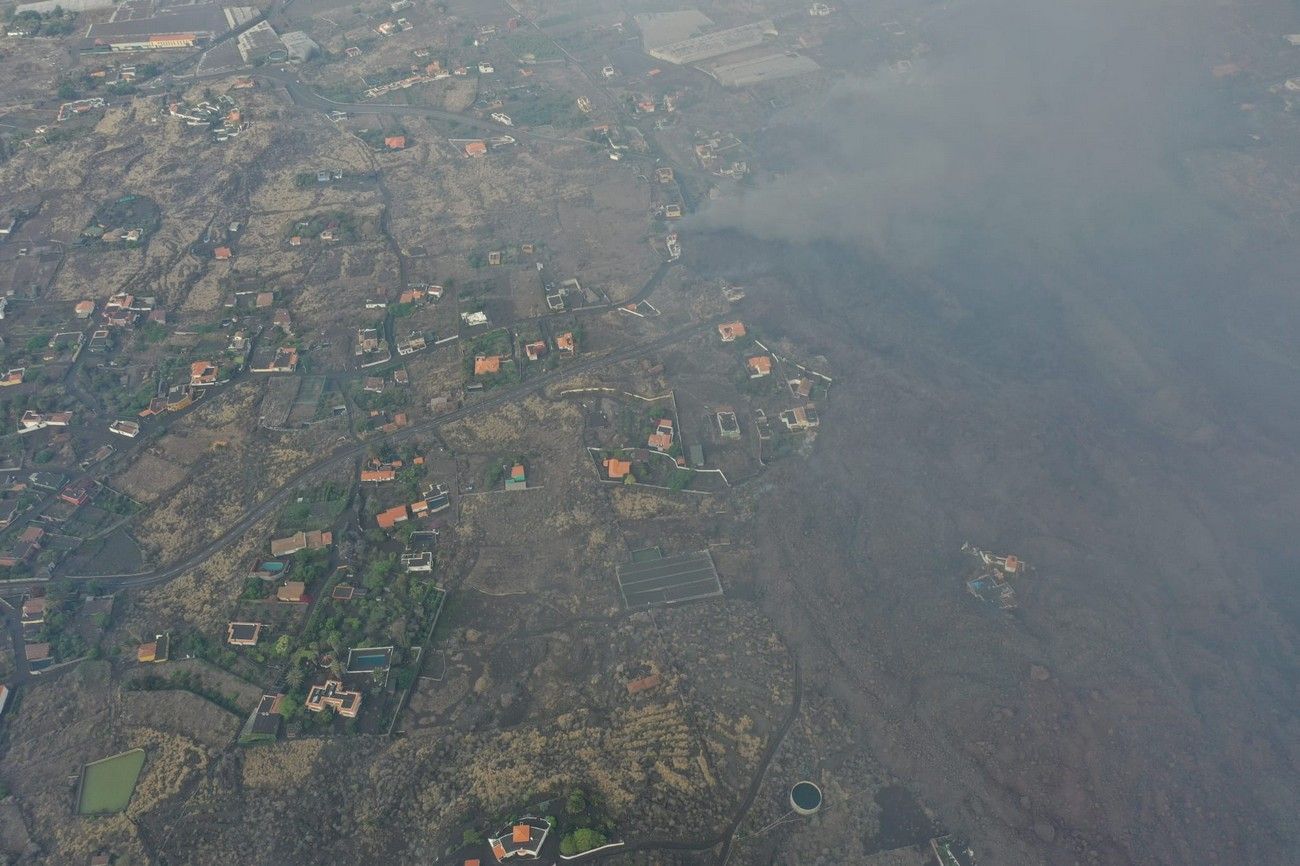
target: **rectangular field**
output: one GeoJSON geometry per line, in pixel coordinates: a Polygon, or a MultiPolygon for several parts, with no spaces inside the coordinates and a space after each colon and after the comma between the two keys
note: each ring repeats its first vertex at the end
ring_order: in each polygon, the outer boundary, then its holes
{"type": "Polygon", "coordinates": [[[709,551],[700,551],[616,566],[619,586],[625,605],[629,608],[642,608],[660,604],[671,604],[705,598],[721,596],[723,591],[709,551]]]}

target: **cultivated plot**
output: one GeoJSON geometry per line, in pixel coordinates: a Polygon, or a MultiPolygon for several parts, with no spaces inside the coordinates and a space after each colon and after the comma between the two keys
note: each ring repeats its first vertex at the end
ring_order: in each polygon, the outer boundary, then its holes
{"type": "Polygon", "coordinates": [[[721,596],[723,592],[712,558],[707,550],[624,564],[617,566],[619,586],[625,605],[630,608],[640,608],[663,604],[671,604],[705,598],[721,596]]]}

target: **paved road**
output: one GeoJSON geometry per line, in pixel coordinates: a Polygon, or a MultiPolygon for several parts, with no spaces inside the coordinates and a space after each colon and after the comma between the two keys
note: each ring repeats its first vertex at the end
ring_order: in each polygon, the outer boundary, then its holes
{"type": "MultiPolygon", "coordinates": [[[[372,446],[375,439],[344,446],[291,476],[275,493],[248,511],[217,538],[182,561],[144,573],[129,575],[78,575],[68,577],[74,580],[98,580],[106,592],[129,588],[142,588],[164,583],[196,567],[245,533],[251,526],[282,505],[302,483],[313,476],[364,456],[372,446]]],[[[715,323],[711,320],[693,324],[659,338],[630,346],[608,355],[583,361],[544,374],[514,387],[497,391],[482,399],[424,422],[397,431],[383,438],[398,441],[431,432],[440,426],[478,415],[523,398],[557,382],[657,351],[703,332],[715,323]]],[[[44,585],[44,581],[5,583],[2,588],[5,595],[11,595],[44,585]]]]}

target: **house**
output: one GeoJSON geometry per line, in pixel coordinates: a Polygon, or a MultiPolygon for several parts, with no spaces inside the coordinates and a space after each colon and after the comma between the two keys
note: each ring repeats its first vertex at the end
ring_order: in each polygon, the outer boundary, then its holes
{"type": "Polygon", "coordinates": [[[543,341],[539,340],[525,344],[525,353],[529,361],[535,361],[539,360],[545,356],[547,352],[547,344],[543,341]]]}
{"type": "Polygon", "coordinates": [[[27,409],[20,418],[18,424],[18,432],[23,433],[35,431],[52,426],[65,427],[69,425],[72,418],[72,412],[42,413],[27,409]]]}
{"type": "Polygon", "coordinates": [[[474,376],[495,375],[501,372],[501,356],[491,356],[477,355],[474,361],[474,376]]]}
{"type": "Polygon", "coordinates": [[[332,532],[326,531],[314,531],[306,532],[300,531],[291,536],[271,541],[271,554],[276,557],[292,555],[302,550],[314,550],[332,546],[332,532]]]}
{"type": "Polygon", "coordinates": [[[607,470],[608,478],[612,480],[621,480],[630,475],[632,466],[631,462],[614,457],[604,459],[603,464],[607,470]]]}
{"type": "Polygon", "coordinates": [[[526,489],[527,485],[525,467],[521,464],[516,464],[511,468],[510,473],[505,482],[505,489],[510,490],[519,490],[526,489]]]}
{"type": "Polygon", "coordinates": [[[59,493],[60,500],[74,506],[79,507],[88,502],[95,488],[95,482],[87,477],[66,486],[59,493]]]}
{"type": "Polygon", "coordinates": [[[576,351],[576,344],[574,336],[572,332],[567,332],[557,336],[555,339],[556,346],[559,351],[574,354],[576,351]]]}
{"type": "Polygon", "coordinates": [[[367,353],[377,352],[381,348],[382,342],[378,330],[373,328],[362,328],[357,331],[355,354],[359,355],[367,353]]]}
{"type": "Polygon", "coordinates": [[[820,426],[820,421],[815,407],[810,404],[783,411],[779,417],[783,424],[791,431],[803,431],[820,426]]]}
{"type": "Polygon", "coordinates": [[[487,261],[490,266],[498,266],[502,264],[503,260],[503,253],[500,251],[489,251],[487,255],[487,261]]]}
{"type": "Polygon", "coordinates": [[[213,253],[215,260],[229,260],[232,256],[232,250],[227,246],[219,246],[214,249],[213,253]]]}
{"type": "Polygon", "coordinates": [[[111,312],[118,312],[134,309],[135,300],[133,295],[124,292],[112,295],[107,300],[105,306],[105,315],[111,312]]]}
{"type": "Polygon", "coordinates": [[[292,332],[291,319],[289,311],[284,309],[278,309],[273,313],[272,322],[273,327],[279,328],[284,333],[289,336],[292,336],[292,332]]]}
{"type": "Polygon", "coordinates": [[[24,650],[25,659],[33,670],[49,666],[53,660],[51,654],[51,644],[47,642],[26,643],[24,650]]]}
{"type": "Polygon", "coordinates": [[[140,644],[137,649],[137,661],[141,663],[161,663],[167,661],[169,657],[169,647],[170,641],[169,634],[155,635],[155,640],[140,644]]]}
{"type": "Polygon", "coordinates": [[[45,622],[45,614],[47,607],[47,599],[43,597],[32,597],[24,601],[21,610],[21,624],[26,625],[37,625],[45,622]]]}
{"type": "Polygon", "coordinates": [[[788,380],[787,384],[793,395],[806,399],[811,396],[813,388],[813,383],[811,379],[807,377],[788,380]]]}
{"type": "Polygon", "coordinates": [[[229,622],[228,627],[228,644],[238,646],[255,646],[258,642],[262,626],[259,622],[229,622]]]}
{"type": "Polygon", "coordinates": [[[403,150],[406,146],[406,138],[402,135],[396,136],[389,136],[384,139],[385,147],[390,150],[403,150]]]}
{"type": "Polygon", "coordinates": [[[25,542],[19,540],[7,551],[0,553],[0,567],[11,568],[29,564],[40,550],[40,544],[25,542]]]}
{"type": "Polygon", "coordinates": [[[743,323],[739,321],[718,324],[717,329],[720,335],[722,342],[733,342],[746,336],[746,329],[743,323]]]}
{"type": "Polygon", "coordinates": [[[629,696],[633,696],[642,692],[658,687],[661,683],[661,675],[657,672],[652,672],[651,674],[631,680],[626,685],[629,696]]]}
{"type": "Polygon", "coordinates": [[[276,594],[278,601],[288,603],[305,603],[305,583],[302,581],[286,581],[286,583],[279,587],[276,594]]]}
{"type": "Polygon", "coordinates": [[[95,304],[93,300],[82,300],[75,305],[74,310],[75,316],[80,319],[86,319],[93,315],[95,308],[95,304]]]}
{"type": "Polygon", "coordinates": [[[382,469],[362,470],[360,474],[360,481],[364,483],[381,483],[393,481],[396,474],[394,470],[390,468],[382,469]]]}
{"type": "Polygon", "coordinates": [[[90,859],[89,866],[110,866],[111,862],[111,857],[110,853],[101,851],[94,854],[90,859]]]}
{"type": "Polygon", "coordinates": [[[736,413],[728,407],[723,407],[716,413],[716,417],[721,437],[727,439],[740,439],[741,433],[736,413]]]}
{"type": "Polygon", "coordinates": [[[382,393],[385,387],[385,383],[382,377],[365,377],[363,384],[363,391],[371,393],[382,393]]]}
{"type": "Polygon", "coordinates": [[[394,371],[393,377],[395,384],[401,386],[409,385],[409,372],[404,368],[394,371]]]}
{"type": "Polygon", "coordinates": [[[409,419],[406,413],[395,413],[391,422],[381,425],[378,429],[384,433],[390,434],[408,425],[409,419]]]}
{"type": "Polygon", "coordinates": [[[538,857],[550,830],[550,823],[544,819],[535,817],[523,817],[517,822],[505,828],[495,837],[490,837],[488,841],[493,854],[500,863],[514,858],[527,859],[534,859],[538,857]]]}
{"type": "Polygon", "coordinates": [[[406,572],[432,572],[433,568],[433,552],[427,551],[403,553],[400,558],[401,564],[406,572]]]}
{"type": "Polygon", "coordinates": [[[300,247],[303,242],[302,236],[296,235],[290,237],[289,242],[290,247],[300,247]]]}
{"type": "Polygon", "coordinates": [[[0,387],[7,387],[22,384],[25,376],[25,368],[14,368],[7,371],[4,376],[0,380],[0,387]]]}
{"type": "Polygon", "coordinates": [[[298,353],[296,348],[286,347],[277,347],[269,359],[260,351],[255,355],[254,360],[250,363],[249,370],[255,373],[292,373],[296,368],[298,361],[298,353]]]}
{"type": "Polygon", "coordinates": [[[486,155],[488,151],[486,141],[478,140],[468,142],[464,146],[464,152],[469,157],[481,157],[486,155]]]}
{"type": "Polygon", "coordinates": [[[670,167],[660,167],[656,169],[656,180],[660,183],[668,184],[674,182],[674,170],[670,167]]]}
{"type": "Polygon", "coordinates": [[[355,718],[359,712],[362,696],[361,692],[345,690],[342,682],[338,680],[327,680],[325,683],[311,687],[303,705],[310,711],[319,712],[331,706],[341,716],[347,718],[355,718]]]}
{"type": "Polygon", "coordinates": [[[761,378],[770,375],[772,368],[772,362],[770,357],[764,355],[747,358],[746,365],[749,372],[750,378],[761,378]]]}
{"type": "Polygon", "coordinates": [[[277,738],[280,731],[282,694],[263,694],[241,733],[240,742],[247,742],[277,738]]]}
{"type": "Polygon", "coordinates": [[[217,380],[218,368],[212,362],[205,360],[196,361],[191,364],[191,372],[190,385],[195,387],[215,384],[217,380]]]}
{"type": "Polygon", "coordinates": [[[377,525],[383,529],[391,529],[398,523],[406,521],[409,517],[406,505],[399,505],[379,513],[376,516],[377,525]]]}
{"type": "Polygon", "coordinates": [[[649,448],[666,453],[672,446],[674,441],[674,428],[672,419],[660,419],[657,424],[655,432],[650,435],[647,442],[649,448]]]}
{"type": "MultiPolygon", "coordinates": [[[[397,341],[397,349],[399,356],[405,356],[424,349],[427,347],[427,340],[422,336],[414,333],[406,339],[397,341]]],[[[396,371],[405,375],[405,370],[396,371]]],[[[398,375],[395,372],[395,380],[398,375]]]]}
{"type": "Polygon", "coordinates": [[[267,309],[274,305],[274,292],[258,292],[255,297],[255,309],[267,309]]]}

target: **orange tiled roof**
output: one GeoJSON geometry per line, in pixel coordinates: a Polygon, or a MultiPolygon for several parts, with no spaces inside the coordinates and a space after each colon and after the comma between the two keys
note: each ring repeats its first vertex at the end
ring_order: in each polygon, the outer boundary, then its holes
{"type": "Polygon", "coordinates": [[[400,505],[379,513],[376,517],[378,526],[385,529],[392,528],[396,523],[404,521],[408,518],[407,505],[400,505]]]}
{"type": "Polygon", "coordinates": [[[516,824],[512,830],[512,841],[516,844],[526,843],[530,840],[531,834],[531,828],[525,824],[516,824]]]}
{"type": "Polygon", "coordinates": [[[608,472],[608,477],[615,480],[625,478],[631,471],[631,462],[612,457],[606,459],[604,462],[608,472]]]}
{"type": "Polygon", "coordinates": [[[751,373],[761,376],[770,374],[772,367],[770,356],[756,356],[747,359],[747,366],[751,373]]]}
{"type": "Polygon", "coordinates": [[[501,371],[501,358],[498,356],[476,356],[474,366],[474,376],[497,374],[501,371]]]}
{"type": "Polygon", "coordinates": [[[372,482],[377,483],[391,481],[395,479],[395,472],[391,469],[379,469],[375,470],[362,470],[360,477],[361,482],[372,482]]]}
{"type": "Polygon", "coordinates": [[[738,320],[733,322],[718,324],[718,331],[721,337],[724,342],[730,342],[746,335],[746,329],[743,323],[738,320]]]}

